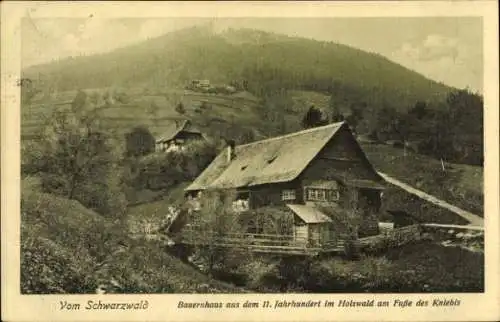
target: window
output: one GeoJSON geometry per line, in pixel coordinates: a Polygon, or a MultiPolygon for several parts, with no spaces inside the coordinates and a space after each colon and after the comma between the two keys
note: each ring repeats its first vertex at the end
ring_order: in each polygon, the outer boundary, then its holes
{"type": "Polygon", "coordinates": [[[241,212],[249,210],[249,200],[239,199],[234,201],[233,201],[232,205],[233,211],[237,212],[241,212]]]}
{"type": "Polygon", "coordinates": [[[270,164],[276,160],[277,156],[276,154],[275,156],[274,156],[267,160],[267,163],[270,164]]]}
{"type": "Polygon", "coordinates": [[[286,201],[287,200],[294,200],[296,199],[296,195],[295,190],[291,189],[287,189],[282,191],[282,200],[286,201]]]}
{"type": "Polygon", "coordinates": [[[326,201],[326,190],[322,189],[315,189],[309,188],[307,191],[307,199],[311,201],[326,201]]]}
{"type": "Polygon", "coordinates": [[[339,191],[337,190],[326,189],[308,188],[307,191],[307,200],[310,201],[335,201],[339,200],[339,191]]]}
{"type": "Polygon", "coordinates": [[[338,190],[329,190],[328,193],[328,200],[333,201],[338,201],[340,198],[340,194],[338,190]]]}

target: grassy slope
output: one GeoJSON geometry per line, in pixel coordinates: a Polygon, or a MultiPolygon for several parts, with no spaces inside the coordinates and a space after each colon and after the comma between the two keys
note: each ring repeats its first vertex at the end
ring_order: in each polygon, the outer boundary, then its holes
{"type": "Polygon", "coordinates": [[[132,234],[140,232],[145,223],[151,224],[153,229],[158,228],[164,223],[170,206],[177,206],[180,201],[184,199],[184,188],[186,188],[189,183],[183,183],[178,185],[164,194],[164,198],[151,202],[145,201],[144,203],[129,207],[127,215],[127,221],[132,234]]]}
{"type": "Polygon", "coordinates": [[[370,160],[376,169],[437,197],[466,210],[470,211],[482,217],[484,211],[483,202],[483,168],[475,166],[445,163],[445,172],[442,171],[441,161],[426,156],[409,152],[405,157],[403,149],[395,148],[390,146],[378,144],[361,144],[369,160],[370,160]]]}
{"type": "Polygon", "coordinates": [[[22,219],[22,238],[23,246],[22,271],[24,292],[46,293],[51,292],[78,292],[93,293],[98,282],[115,278],[123,287],[122,292],[132,293],[137,292],[199,292],[199,285],[204,285],[204,291],[239,291],[230,285],[210,279],[176,258],[166,253],[164,249],[154,242],[130,240],[123,231],[115,228],[103,217],[83,207],[80,203],[52,195],[28,190],[28,186],[34,187],[31,182],[23,188],[22,219]],[[98,269],[96,264],[104,262],[108,263],[98,269]],[[67,277],[64,282],[59,282],[63,273],[67,277]],[[125,251],[116,251],[125,245],[125,251]]]}

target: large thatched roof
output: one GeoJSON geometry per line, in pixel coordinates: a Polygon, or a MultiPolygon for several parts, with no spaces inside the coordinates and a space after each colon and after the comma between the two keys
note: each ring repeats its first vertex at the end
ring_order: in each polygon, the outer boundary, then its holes
{"type": "Polygon", "coordinates": [[[346,122],[340,122],[285,135],[234,147],[234,157],[228,163],[227,151],[222,151],[214,160],[185,191],[191,191],[202,190],[210,188],[235,188],[269,183],[286,182],[293,180],[298,176],[342,127],[347,127],[346,122]]]}

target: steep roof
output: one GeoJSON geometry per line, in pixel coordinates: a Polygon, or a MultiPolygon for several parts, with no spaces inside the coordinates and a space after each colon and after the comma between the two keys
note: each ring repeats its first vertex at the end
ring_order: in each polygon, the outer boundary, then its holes
{"type": "Polygon", "coordinates": [[[193,126],[189,120],[180,120],[178,121],[173,121],[169,124],[166,126],[166,130],[159,136],[157,137],[156,141],[157,143],[171,140],[173,139],[182,131],[193,133],[196,133],[201,135],[201,133],[198,129],[193,126]]]}
{"type": "Polygon", "coordinates": [[[202,190],[209,188],[233,188],[258,185],[268,183],[287,182],[296,178],[307,166],[321,150],[343,126],[348,126],[344,121],[306,130],[242,145],[236,146],[234,152],[234,158],[228,163],[226,151],[222,151],[213,161],[185,191],[202,190]]]}
{"type": "Polygon", "coordinates": [[[313,206],[306,205],[290,204],[285,205],[306,223],[309,224],[322,223],[333,222],[330,218],[322,212],[313,206]]]}

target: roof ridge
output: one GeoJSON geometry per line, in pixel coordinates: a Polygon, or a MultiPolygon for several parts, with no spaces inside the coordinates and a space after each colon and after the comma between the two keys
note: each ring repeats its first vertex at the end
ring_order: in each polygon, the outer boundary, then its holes
{"type": "Polygon", "coordinates": [[[331,127],[341,126],[343,124],[347,122],[343,121],[339,122],[333,123],[326,125],[312,128],[290,133],[283,135],[264,139],[244,144],[236,146],[241,147],[259,143],[267,142],[280,139],[291,137],[298,135],[304,134],[321,130],[331,127]]]}

